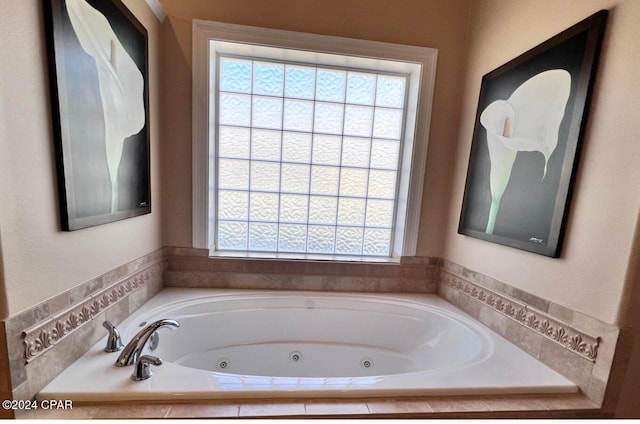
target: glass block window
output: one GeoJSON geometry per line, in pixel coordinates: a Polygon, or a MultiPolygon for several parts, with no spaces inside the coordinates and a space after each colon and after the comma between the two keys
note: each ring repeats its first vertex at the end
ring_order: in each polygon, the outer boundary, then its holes
{"type": "Polygon", "coordinates": [[[407,85],[407,76],[372,72],[356,69],[345,69],[223,56],[217,58],[216,151],[214,155],[217,173],[213,189],[216,197],[216,249],[223,250],[377,256],[390,256],[396,203],[399,159],[401,155],[407,85]]]}

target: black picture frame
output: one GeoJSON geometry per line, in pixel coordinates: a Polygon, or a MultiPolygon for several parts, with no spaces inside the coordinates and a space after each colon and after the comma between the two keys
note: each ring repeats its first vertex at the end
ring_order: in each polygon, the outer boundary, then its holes
{"type": "Polygon", "coordinates": [[[48,58],[54,140],[56,158],[61,229],[67,232],[150,213],[151,209],[148,83],[148,39],[146,29],[120,0],[43,0],[48,58]]]}
{"type": "Polygon", "coordinates": [[[485,75],[482,79],[458,232],[464,235],[552,257],[559,257],[568,213],[568,204],[573,186],[582,138],[585,130],[592,88],[608,11],[602,10],[485,75]]]}

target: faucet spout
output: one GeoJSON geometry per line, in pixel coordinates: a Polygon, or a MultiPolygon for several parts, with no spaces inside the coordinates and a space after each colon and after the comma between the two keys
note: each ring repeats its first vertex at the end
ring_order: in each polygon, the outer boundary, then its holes
{"type": "Polygon", "coordinates": [[[147,342],[157,330],[165,326],[171,329],[175,329],[181,326],[176,320],[170,319],[161,319],[150,324],[139,332],[134,337],[124,348],[116,361],[115,366],[120,367],[136,364],[147,342]]]}

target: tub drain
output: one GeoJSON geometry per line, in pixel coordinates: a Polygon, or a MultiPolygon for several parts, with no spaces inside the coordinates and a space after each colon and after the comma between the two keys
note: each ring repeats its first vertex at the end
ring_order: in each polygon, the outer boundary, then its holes
{"type": "Polygon", "coordinates": [[[289,358],[291,362],[297,362],[301,361],[302,357],[302,356],[301,352],[297,351],[294,351],[290,353],[289,358]]]}
{"type": "Polygon", "coordinates": [[[360,363],[361,367],[365,369],[369,369],[373,368],[374,364],[372,359],[367,357],[364,358],[363,357],[360,363]]]}
{"type": "Polygon", "coordinates": [[[217,362],[216,369],[223,371],[229,368],[229,360],[226,358],[222,358],[217,362]]]}

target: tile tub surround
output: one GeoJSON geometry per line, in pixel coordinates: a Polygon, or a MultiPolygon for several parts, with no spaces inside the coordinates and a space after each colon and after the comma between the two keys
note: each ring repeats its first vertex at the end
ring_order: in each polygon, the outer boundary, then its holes
{"type": "Polygon", "coordinates": [[[59,373],[81,356],[100,339],[106,335],[106,331],[101,325],[106,319],[117,325],[159,291],[162,287],[162,273],[164,265],[162,249],[118,267],[5,320],[5,333],[11,372],[11,380],[14,399],[30,399],[59,373]]]}
{"type": "Polygon", "coordinates": [[[523,291],[485,275],[473,271],[443,259],[441,263],[438,295],[469,314],[542,362],[576,383],[587,396],[598,404],[602,404],[614,356],[620,330],[616,327],[523,291]]]}
{"type": "Polygon", "coordinates": [[[371,263],[268,259],[208,257],[208,249],[198,249],[165,247],[164,251],[167,264],[164,274],[165,287],[253,289],[289,289],[323,291],[378,292],[391,292],[436,293],[439,259],[422,257],[402,258],[401,263],[371,263]]]}
{"type": "MultiPolygon", "coordinates": [[[[95,278],[13,317],[5,321],[14,399],[31,399],[40,389],[107,333],[101,325],[106,318],[117,324],[165,286],[188,287],[330,290],[349,291],[438,293],[443,298],[471,315],[521,348],[578,384],[590,399],[577,397],[567,404],[557,397],[542,398],[543,407],[539,411],[527,407],[511,416],[598,416],[609,375],[619,332],[617,328],[520,290],[514,287],[440,258],[402,258],[401,263],[340,263],[320,261],[266,260],[247,258],[209,258],[207,249],[166,247],[95,278]],[[537,332],[472,296],[473,286],[524,309],[580,335],[587,345],[596,347],[579,352],[537,332]],[[47,349],[37,352],[27,361],[27,342],[36,342],[38,331],[53,335],[57,322],[72,315],[80,316],[84,307],[93,305],[95,314],[78,328],[64,331],[64,337],[47,349]],[[97,301],[105,296],[115,296],[105,309],[97,301]]],[[[399,414],[404,410],[411,416],[421,416],[426,402],[436,415],[453,413],[466,417],[469,398],[461,399],[420,399],[415,402],[409,400],[378,399],[374,402],[355,402],[367,406],[369,417],[399,414]]],[[[198,416],[217,416],[209,411],[237,411],[238,416],[268,414],[280,410],[261,403],[204,405],[195,409],[198,416]]],[[[480,416],[509,416],[509,408],[521,403],[494,397],[479,400],[483,409],[471,413],[480,416]]],[[[88,416],[112,416],[108,406],[87,406],[77,412],[88,416]]],[[[168,417],[178,417],[193,405],[173,406],[167,409],[168,417]]],[[[321,410],[320,404],[311,404],[308,412],[305,404],[305,415],[321,410]]],[[[303,404],[291,406],[300,413],[303,404]]],[[[137,417],[135,413],[118,415],[137,417]]]]}

